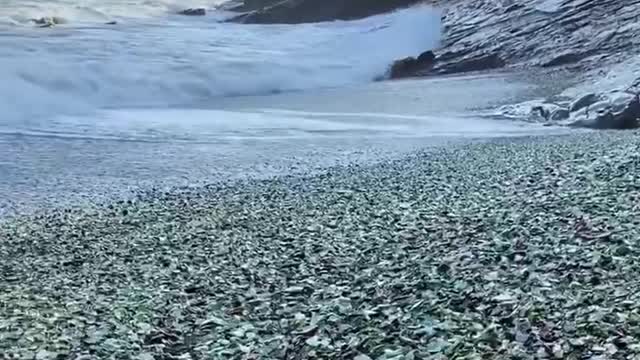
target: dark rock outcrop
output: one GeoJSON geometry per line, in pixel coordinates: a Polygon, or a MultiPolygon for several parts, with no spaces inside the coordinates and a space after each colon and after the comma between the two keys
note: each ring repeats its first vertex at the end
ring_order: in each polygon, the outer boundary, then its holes
{"type": "Polygon", "coordinates": [[[202,16],[206,15],[206,9],[202,8],[190,8],[178,12],[178,14],[188,16],[202,16]]]}
{"type": "MultiPolygon", "coordinates": [[[[253,23],[279,23],[290,24],[316,22],[338,20],[349,20],[362,18],[395,10],[401,8],[409,7],[425,0],[378,0],[374,1],[368,0],[282,0],[271,5],[249,13],[243,14],[230,20],[234,22],[253,23]]],[[[252,3],[247,3],[246,6],[252,5],[252,3]]]]}
{"type": "Polygon", "coordinates": [[[426,51],[418,56],[418,58],[412,57],[408,57],[397,61],[393,63],[389,71],[388,78],[395,79],[404,78],[414,76],[418,73],[428,71],[434,66],[436,57],[432,51],[426,51]]]}

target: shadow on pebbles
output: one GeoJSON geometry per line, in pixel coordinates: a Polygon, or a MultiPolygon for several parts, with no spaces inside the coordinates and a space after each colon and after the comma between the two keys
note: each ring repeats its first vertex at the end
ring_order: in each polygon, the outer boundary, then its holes
{"type": "Polygon", "coordinates": [[[5,221],[0,227],[0,358],[7,359],[348,359],[478,359],[482,358],[637,359],[640,354],[640,135],[636,132],[618,133],[602,132],[559,137],[512,139],[448,147],[377,165],[330,169],[325,175],[215,186],[192,192],[141,197],[138,201],[93,209],[56,211],[5,221]]]}

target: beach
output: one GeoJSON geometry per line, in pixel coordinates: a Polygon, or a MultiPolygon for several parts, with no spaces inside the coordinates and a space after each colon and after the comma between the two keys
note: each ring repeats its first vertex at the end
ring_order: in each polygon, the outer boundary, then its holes
{"type": "Polygon", "coordinates": [[[640,97],[639,6],[635,1],[549,0],[433,0],[320,0],[150,0],[136,3],[126,0],[0,0],[0,109],[0,325],[0,360],[76,360],[343,359],[347,360],[486,359],[640,359],[640,97]]]}
{"type": "Polygon", "coordinates": [[[639,133],[632,131],[494,139],[434,148],[376,164],[335,167],[316,175],[283,176],[265,180],[247,180],[170,193],[145,193],[133,201],[89,208],[49,211],[4,222],[0,228],[1,281],[0,294],[0,349],[5,358],[72,359],[128,358],[135,359],[311,358],[356,359],[545,358],[633,358],[640,353],[640,330],[638,269],[640,204],[639,133]]]}

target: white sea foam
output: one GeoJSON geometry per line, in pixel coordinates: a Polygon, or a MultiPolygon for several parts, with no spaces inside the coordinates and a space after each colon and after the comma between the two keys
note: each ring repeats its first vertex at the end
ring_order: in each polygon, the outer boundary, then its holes
{"type": "Polygon", "coordinates": [[[28,24],[30,20],[45,17],[55,17],[63,19],[70,23],[81,22],[80,23],[110,21],[116,19],[139,18],[148,18],[162,16],[190,7],[201,7],[211,9],[223,2],[223,0],[149,0],[141,1],[119,0],[0,0],[0,23],[28,24]]]}
{"type": "MultiPolygon", "coordinates": [[[[281,92],[368,82],[383,73],[394,59],[419,53],[438,45],[440,34],[440,12],[428,7],[420,7],[351,22],[333,22],[304,25],[241,25],[215,22],[208,18],[173,18],[160,20],[130,21],[116,26],[60,27],[16,31],[0,36],[0,105],[6,119],[25,119],[50,114],[81,112],[100,108],[155,107],[212,103],[218,97],[281,92]]],[[[159,0],[154,2],[170,8],[174,2],[159,0]]]]}

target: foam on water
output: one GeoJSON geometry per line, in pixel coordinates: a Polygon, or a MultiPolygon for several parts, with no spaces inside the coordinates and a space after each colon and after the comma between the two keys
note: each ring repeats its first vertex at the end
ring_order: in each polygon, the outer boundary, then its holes
{"type": "Polygon", "coordinates": [[[27,25],[31,19],[36,19],[44,17],[55,17],[63,19],[70,23],[104,22],[116,19],[139,18],[148,18],[162,16],[185,8],[194,7],[213,8],[225,0],[149,0],[141,1],[117,0],[0,0],[0,24],[27,25]]]}
{"type": "MultiPolygon", "coordinates": [[[[218,23],[207,17],[201,18],[168,17],[126,22],[115,26],[78,26],[74,24],[50,29],[34,29],[9,32],[0,37],[0,75],[3,81],[0,91],[0,104],[4,116],[0,124],[25,122],[55,114],[73,114],[88,113],[101,108],[123,108],[187,106],[198,103],[214,104],[219,97],[292,91],[370,82],[375,77],[383,74],[394,59],[419,53],[438,44],[440,33],[440,11],[427,7],[420,7],[352,22],[334,22],[294,26],[280,25],[267,26],[218,23]]],[[[172,2],[165,0],[162,4],[169,6],[172,2]]]]}

